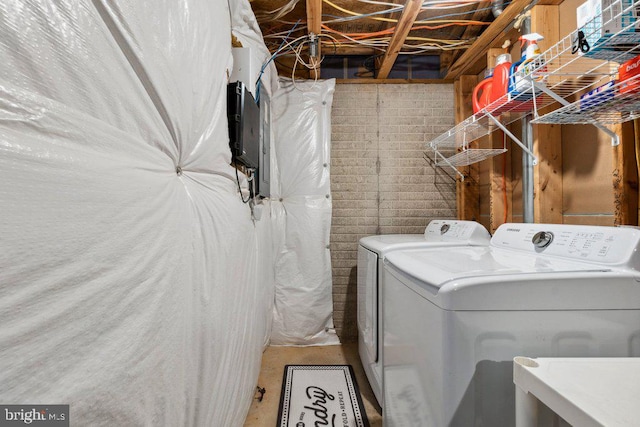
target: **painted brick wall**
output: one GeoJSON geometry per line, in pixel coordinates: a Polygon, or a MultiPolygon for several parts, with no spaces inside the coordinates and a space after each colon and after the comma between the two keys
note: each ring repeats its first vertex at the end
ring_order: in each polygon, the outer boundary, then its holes
{"type": "Polygon", "coordinates": [[[357,337],[357,319],[356,271],[358,242],[361,237],[375,234],[422,233],[429,220],[437,218],[456,218],[455,184],[451,171],[437,169],[424,159],[426,143],[454,125],[453,85],[447,84],[337,84],[335,92],[332,113],[331,186],[333,201],[331,240],[334,310],[334,321],[341,341],[354,341],[357,337]]]}

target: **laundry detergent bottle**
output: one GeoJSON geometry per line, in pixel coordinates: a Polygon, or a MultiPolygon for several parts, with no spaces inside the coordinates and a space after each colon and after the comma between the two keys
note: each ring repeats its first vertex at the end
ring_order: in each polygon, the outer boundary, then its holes
{"type": "Polygon", "coordinates": [[[492,103],[508,93],[508,88],[511,65],[511,55],[507,53],[498,56],[496,60],[496,65],[493,72],[490,101],[492,103]]]}
{"type": "Polygon", "coordinates": [[[479,112],[486,107],[491,103],[492,86],[493,82],[493,78],[491,77],[486,78],[478,84],[474,88],[472,96],[472,105],[474,114],[479,112]]]}

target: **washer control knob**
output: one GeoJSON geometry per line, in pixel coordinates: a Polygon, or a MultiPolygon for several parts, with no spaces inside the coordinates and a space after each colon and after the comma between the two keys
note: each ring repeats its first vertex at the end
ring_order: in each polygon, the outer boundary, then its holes
{"type": "Polygon", "coordinates": [[[450,227],[450,225],[448,224],[443,224],[440,229],[441,235],[447,233],[449,231],[450,227]]]}
{"type": "Polygon", "coordinates": [[[532,242],[536,248],[544,248],[548,246],[553,240],[553,233],[551,232],[540,231],[533,236],[532,241],[532,242]]]}

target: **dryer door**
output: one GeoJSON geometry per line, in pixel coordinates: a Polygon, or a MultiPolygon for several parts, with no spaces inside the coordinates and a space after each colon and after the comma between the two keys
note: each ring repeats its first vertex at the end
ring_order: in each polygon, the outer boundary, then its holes
{"type": "Polygon", "coordinates": [[[362,246],[358,246],[357,275],[357,285],[358,323],[359,343],[364,347],[370,363],[376,362],[378,357],[377,350],[377,342],[376,342],[378,322],[377,304],[378,298],[378,277],[377,273],[378,255],[362,246]]]}

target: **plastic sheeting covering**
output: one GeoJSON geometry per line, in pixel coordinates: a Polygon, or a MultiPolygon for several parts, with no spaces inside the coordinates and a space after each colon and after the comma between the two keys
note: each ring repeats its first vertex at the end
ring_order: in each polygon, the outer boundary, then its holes
{"type": "Polygon", "coordinates": [[[230,15],[227,2],[200,0],[5,0],[0,6],[0,306],[0,403],[70,404],[72,425],[106,425],[227,426],[242,425],[252,398],[259,369],[271,293],[258,269],[272,264],[257,253],[272,244],[269,217],[253,224],[248,206],[240,201],[230,160],[226,119],[226,75],[231,66],[230,15]]]}
{"type": "Polygon", "coordinates": [[[262,76],[258,72],[254,77],[253,83],[260,77],[262,82],[261,86],[270,96],[278,88],[279,84],[277,70],[273,61],[269,61],[272,55],[265,45],[259,25],[248,2],[246,1],[230,1],[232,20],[232,33],[241,43],[243,47],[251,48],[258,63],[263,64],[268,63],[263,68],[262,76]]]}
{"type": "MultiPolygon", "coordinates": [[[[271,203],[268,198],[261,202],[260,208],[264,215],[258,223],[261,231],[260,236],[259,256],[260,263],[258,267],[260,278],[260,286],[265,296],[264,302],[265,306],[263,321],[265,326],[263,340],[265,347],[270,343],[272,327],[272,315],[274,303],[275,271],[275,256],[280,246],[279,242],[284,231],[278,228],[279,221],[271,221],[271,203]]],[[[267,63],[271,55],[264,43],[260,29],[249,3],[244,1],[230,1],[232,34],[242,43],[243,47],[251,48],[257,62],[261,64],[267,63]]],[[[271,96],[279,86],[277,71],[273,62],[269,62],[260,75],[260,70],[256,70],[256,74],[252,76],[254,82],[261,78],[261,91],[271,96]]],[[[270,171],[277,171],[277,165],[275,156],[270,157],[270,171]]],[[[274,179],[276,174],[272,174],[270,184],[273,189],[277,188],[278,182],[274,179]]],[[[273,144],[274,138],[272,126],[269,140],[273,144]]],[[[245,176],[241,175],[243,186],[247,185],[245,176]]],[[[269,152],[274,152],[272,147],[269,152]]]]}
{"type": "Polygon", "coordinates": [[[332,280],[329,241],[331,222],[331,204],[329,171],[331,130],[330,119],[335,80],[314,82],[300,82],[282,81],[281,86],[272,99],[276,153],[279,180],[278,193],[272,195],[273,217],[284,231],[284,239],[276,261],[276,291],[272,340],[273,345],[315,345],[340,343],[333,326],[332,280]]]}

